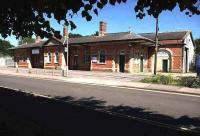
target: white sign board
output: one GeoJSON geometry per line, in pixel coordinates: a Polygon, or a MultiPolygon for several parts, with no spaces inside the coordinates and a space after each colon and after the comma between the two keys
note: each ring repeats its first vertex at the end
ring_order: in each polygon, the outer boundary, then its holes
{"type": "Polygon", "coordinates": [[[49,61],[48,56],[45,56],[44,59],[44,63],[49,63],[49,61]]]}
{"type": "Polygon", "coordinates": [[[32,49],[32,54],[39,54],[39,49],[32,49]]]}
{"type": "Polygon", "coordinates": [[[92,61],[93,63],[97,63],[97,57],[92,57],[92,61]]]}
{"type": "Polygon", "coordinates": [[[64,48],[65,52],[68,52],[68,48],[66,47],[64,48]]]}

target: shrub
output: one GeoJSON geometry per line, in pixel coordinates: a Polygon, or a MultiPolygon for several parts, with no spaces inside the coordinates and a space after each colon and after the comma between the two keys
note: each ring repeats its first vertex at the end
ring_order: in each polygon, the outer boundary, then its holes
{"type": "Polygon", "coordinates": [[[184,77],[174,78],[170,75],[167,76],[163,75],[158,75],[154,76],[145,78],[142,80],[141,81],[141,82],[148,83],[164,84],[165,85],[177,85],[193,88],[200,88],[200,77],[184,77]]]}
{"type": "Polygon", "coordinates": [[[174,80],[172,76],[170,75],[166,76],[162,75],[155,75],[157,76],[148,77],[143,79],[142,82],[147,83],[152,83],[163,84],[168,85],[169,84],[173,84],[174,82],[174,80]]]}
{"type": "Polygon", "coordinates": [[[200,78],[198,77],[180,77],[178,81],[178,84],[182,86],[194,88],[200,88],[200,78]]]}
{"type": "Polygon", "coordinates": [[[172,84],[174,81],[173,77],[170,75],[166,76],[162,75],[160,77],[160,83],[162,84],[169,85],[167,84],[172,84]]]}

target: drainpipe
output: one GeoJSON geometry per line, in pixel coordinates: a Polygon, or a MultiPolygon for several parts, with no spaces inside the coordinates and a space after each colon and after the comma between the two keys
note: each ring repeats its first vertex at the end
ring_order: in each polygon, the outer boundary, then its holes
{"type": "Polygon", "coordinates": [[[182,73],[184,73],[185,69],[185,64],[184,66],[185,62],[184,63],[185,60],[185,51],[184,53],[185,49],[185,45],[183,45],[182,50],[182,73]]]}

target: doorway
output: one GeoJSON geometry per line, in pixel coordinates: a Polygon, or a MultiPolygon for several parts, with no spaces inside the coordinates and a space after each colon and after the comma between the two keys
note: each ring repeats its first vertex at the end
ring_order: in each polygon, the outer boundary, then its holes
{"type": "Polygon", "coordinates": [[[185,48],[185,73],[189,72],[188,71],[188,48],[185,48]]]}
{"type": "Polygon", "coordinates": [[[163,60],[163,66],[162,64],[163,68],[163,72],[168,72],[168,60],[164,59],[166,60],[163,60]]]}
{"type": "Polygon", "coordinates": [[[39,58],[40,60],[39,55],[32,55],[32,67],[34,68],[38,68],[39,66],[39,58]]]}
{"type": "Polygon", "coordinates": [[[121,72],[125,72],[125,55],[120,55],[119,58],[119,71],[121,72]]]}
{"type": "Polygon", "coordinates": [[[78,55],[74,55],[74,58],[73,69],[77,70],[79,67],[79,59],[78,55]]]}

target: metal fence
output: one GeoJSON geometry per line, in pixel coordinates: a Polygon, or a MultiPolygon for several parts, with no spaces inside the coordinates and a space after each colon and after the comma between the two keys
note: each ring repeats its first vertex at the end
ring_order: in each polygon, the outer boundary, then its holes
{"type": "MultiPolygon", "coordinates": [[[[32,69],[24,68],[20,68],[8,67],[10,68],[6,67],[0,67],[0,70],[5,71],[8,73],[14,73],[29,74],[43,75],[54,76],[63,76],[63,71],[61,70],[57,70],[51,69],[53,70],[47,69],[42,69],[30,68],[32,69]]],[[[66,71],[65,74],[66,76],[66,71]]]]}
{"type": "Polygon", "coordinates": [[[13,58],[9,56],[3,56],[5,57],[0,57],[0,67],[14,67],[15,64],[13,58]]]}

